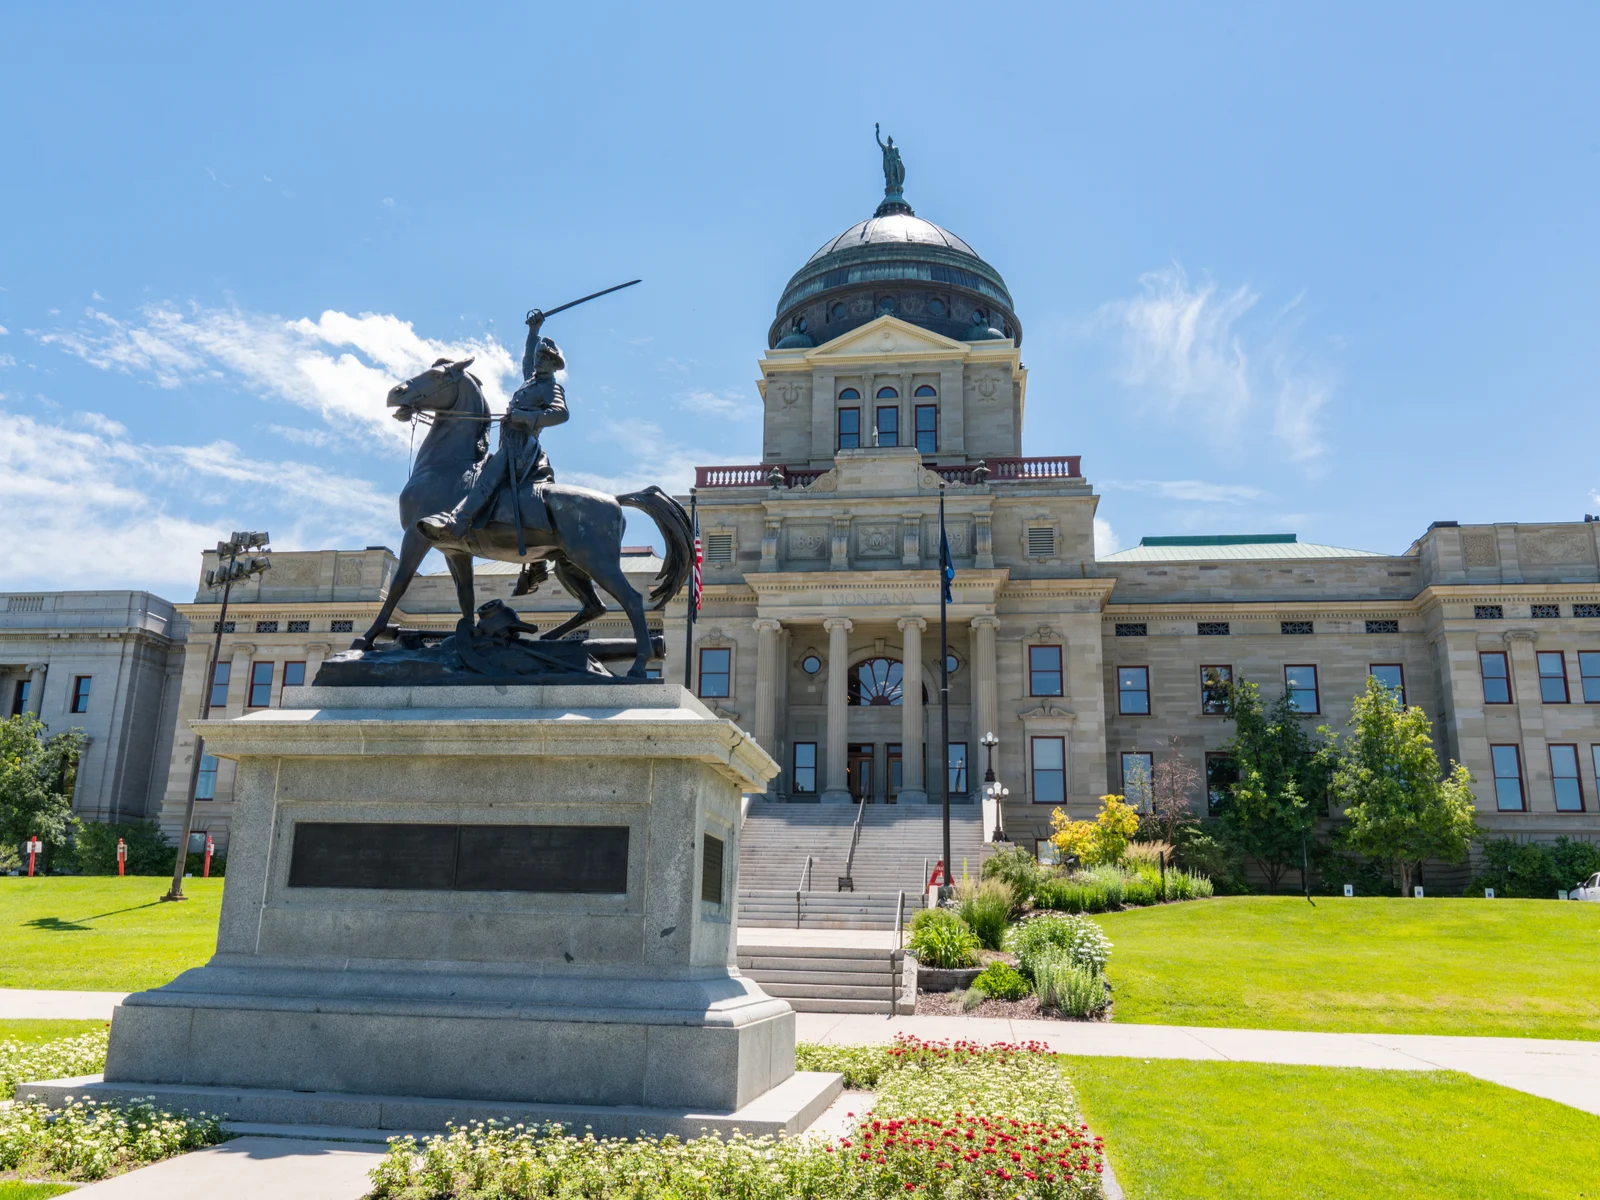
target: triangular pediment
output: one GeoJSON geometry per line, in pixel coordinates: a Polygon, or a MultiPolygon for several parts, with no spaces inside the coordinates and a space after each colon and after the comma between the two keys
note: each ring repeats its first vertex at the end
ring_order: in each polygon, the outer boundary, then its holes
{"type": "Polygon", "coordinates": [[[819,365],[830,363],[913,356],[963,360],[972,353],[972,344],[946,337],[887,314],[807,352],[804,357],[808,363],[819,365]]]}

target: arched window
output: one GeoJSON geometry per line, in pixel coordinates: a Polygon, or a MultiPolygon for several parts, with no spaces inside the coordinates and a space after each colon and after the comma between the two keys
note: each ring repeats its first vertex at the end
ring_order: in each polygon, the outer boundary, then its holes
{"type": "Polygon", "coordinates": [[[903,702],[902,665],[900,661],[885,657],[866,659],[850,669],[847,684],[848,704],[852,706],[900,706],[903,702]]]}
{"type": "Polygon", "coordinates": [[[932,398],[937,396],[936,389],[927,384],[916,387],[913,397],[920,398],[932,398]]]}
{"type": "Polygon", "coordinates": [[[898,398],[898,391],[894,387],[888,386],[880,387],[876,393],[877,399],[894,399],[898,398]]]}
{"type": "Polygon", "coordinates": [[[847,387],[840,392],[838,398],[842,401],[854,401],[860,399],[860,393],[854,388],[847,387]]]}

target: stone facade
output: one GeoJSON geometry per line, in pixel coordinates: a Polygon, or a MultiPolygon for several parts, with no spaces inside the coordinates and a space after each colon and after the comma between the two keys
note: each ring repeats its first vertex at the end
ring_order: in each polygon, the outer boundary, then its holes
{"type": "Polygon", "coordinates": [[[88,738],[76,781],[73,808],[80,818],[111,822],[143,819],[165,784],[184,656],[185,623],[170,603],[145,591],[70,591],[2,594],[0,602],[0,717],[30,711],[54,731],[80,728],[88,738]]]}

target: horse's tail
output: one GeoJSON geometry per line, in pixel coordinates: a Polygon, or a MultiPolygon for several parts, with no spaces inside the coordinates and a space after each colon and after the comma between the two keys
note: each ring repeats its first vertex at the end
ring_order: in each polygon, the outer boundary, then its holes
{"type": "Polygon", "coordinates": [[[640,491],[617,496],[618,504],[642,511],[653,519],[662,535],[665,547],[663,566],[650,597],[651,609],[662,609],[678,593],[688,579],[692,566],[692,531],[688,515],[681,505],[659,487],[652,485],[640,491]]]}

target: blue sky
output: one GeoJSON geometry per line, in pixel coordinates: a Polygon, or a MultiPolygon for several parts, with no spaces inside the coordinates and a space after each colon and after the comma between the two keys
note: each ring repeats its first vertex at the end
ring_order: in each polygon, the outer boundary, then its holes
{"type": "Polygon", "coordinates": [[[1005,275],[1023,321],[1030,388],[1025,453],[1077,453],[1100,492],[1103,543],[1129,545],[1148,533],[1287,531],[1338,545],[1399,552],[1433,520],[1573,520],[1600,509],[1597,288],[1600,272],[1600,76],[1592,69],[1600,16],[1586,5],[914,6],[11,5],[0,20],[13,55],[0,82],[0,129],[9,168],[0,196],[0,402],[0,587],[143,587],[187,599],[201,548],[233,528],[270,528],[280,549],[398,543],[392,502],[407,469],[404,431],[381,414],[386,382],[444,353],[475,353],[492,374],[520,353],[522,312],[638,275],[644,285],[558,318],[574,418],[547,441],[561,476],[606,487],[656,480],[681,489],[693,464],[758,461],[757,361],[781,286],[817,246],[870,211],[882,192],[874,120],[904,148],[909,201],[971,243],[1005,275]]]}

